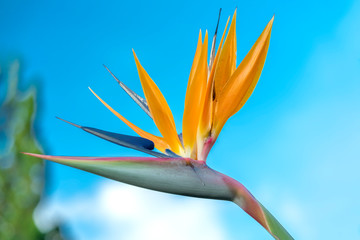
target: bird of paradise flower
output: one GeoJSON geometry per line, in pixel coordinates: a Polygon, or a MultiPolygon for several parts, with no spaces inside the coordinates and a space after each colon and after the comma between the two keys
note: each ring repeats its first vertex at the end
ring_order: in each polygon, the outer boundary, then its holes
{"type": "Polygon", "coordinates": [[[117,112],[104,101],[91,89],[92,93],[113,113],[137,133],[141,137],[136,137],[109,132],[94,128],[81,126],[65,121],[92,134],[116,144],[147,153],[156,157],[76,157],[54,156],[26,153],[25,154],[49,160],[93,173],[115,180],[141,187],[168,193],[194,197],[233,201],[258,222],[276,239],[293,239],[277,220],[267,211],[241,183],[225,175],[210,168],[206,163],[206,159],[210,150],[217,139],[224,125],[229,118],[241,109],[253,91],[259,78],[266,59],[274,17],[269,22],[257,40],[238,67],[236,67],[236,9],[226,35],[229,18],[215,55],[215,46],[217,26],[213,40],[208,65],[208,32],[205,33],[204,42],[200,31],[197,46],[188,82],[183,119],[183,129],[182,134],[177,134],[172,113],[164,97],[157,86],[140,63],[134,51],[133,53],[142,86],[145,95],[145,99],[139,96],[118,79],[107,69],[129,95],[154,121],[162,136],[156,136],[141,129],[133,124],[117,112]]]}

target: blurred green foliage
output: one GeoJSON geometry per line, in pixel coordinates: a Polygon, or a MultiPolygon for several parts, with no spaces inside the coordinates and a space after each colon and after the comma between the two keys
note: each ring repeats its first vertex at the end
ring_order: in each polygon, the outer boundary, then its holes
{"type": "Polygon", "coordinates": [[[36,138],[34,128],[34,124],[36,113],[36,90],[34,86],[30,87],[23,92],[18,89],[19,75],[19,62],[16,61],[10,65],[9,69],[6,73],[0,72],[0,133],[0,240],[32,240],[45,239],[49,240],[62,239],[59,229],[57,228],[47,233],[41,233],[36,226],[33,219],[33,212],[40,200],[44,185],[44,162],[41,160],[24,155],[20,152],[42,153],[42,149],[36,138]]]}

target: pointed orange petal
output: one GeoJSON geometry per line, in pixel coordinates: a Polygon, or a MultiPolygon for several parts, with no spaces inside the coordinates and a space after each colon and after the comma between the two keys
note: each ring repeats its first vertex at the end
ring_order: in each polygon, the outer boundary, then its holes
{"type": "Polygon", "coordinates": [[[225,40],[224,45],[221,50],[214,74],[214,79],[215,97],[217,98],[221,95],[223,88],[228,80],[229,80],[231,75],[232,75],[236,68],[236,10],[235,10],[228,34],[225,40]]]}
{"type": "MultiPolygon", "coordinates": [[[[201,52],[202,46],[202,33],[200,29],[199,33],[197,45],[195,54],[192,66],[190,73],[187,88],[187,92],[190,86],[197,68],[201,52]]],[[[186,106],[186,101],[185,104],[186,106]]]]}
{"type": "Polygon", "coordinates": [[[134,56],[140,79],[146,99],[148,103],[150,111],[153,117],[153,119],[160,132],[169,146],[171,150],[177,154],[182,155],[183,151],[182,145],[178,137],[172,113],[164,97],[157,86],[153,81],[145,70],[141,65],[134,51],[133,52],[134,56]]]}
{"type": "MultiPolygon", "coordinates": [[[[215,69],[217,65],[220,49],[221,51],[222,45],[224,40],[230,17],[229,17],[226,24],[221,40],[219,44],[217,52],[214,61],[208,80],[206,88],[206,93],[204,103],[203,111],[198,128],[200,136],[198,138],[202,140],[207,137],[211,128],[213,116],[213,89],[214,85],[213,80],[215,69]]],[[[199,148],[199,143],[198,146],[199,148]]]]}
{"type": "Polygon", "coordinates": [[[218,135],[227,119],[237,112],[245,103],[253,91],[261,74],[265,61],[269,45],[272,26],[274,18],[274,16],[269,22],[253,46],[229,80],[223,90],[222,94],[218,100],[215,113],[215,119],[216,123],[215,130],[218,135]]]}
{"type": "Polygon", "coordinates": [[[226,29],[227,31],[228,24],[230,20],[230,17],[228,17],[227,22],[225,27],[219,44],[214,61],[214,64],[213,64],[209,78],[209,79],[213,80],[213,76],[216,68],[216,64],[218,61],[219,56],[221,51],[223,42],[226,34],[226,29]]]}
{"type": "Polygon", "coordinates": [[[126,124],[134,131],[140,136],[147,139],[151,140],[155,144],[155,148],[162,152],[165,152],[166,149],[169,149],[169,147],[167,143],[165,142],[163,138],[156,136],[141,129],[135,125],[133,124],[117,112],[104,101],[89,87],[90,91],[106,106],[109,110],[126,124]]]}
{"type": "Polygon", "coordinates": [[[208,35],[206,31],[204,42],[201,49],[201,53],[197,67],[194,75],[192,80],[189,79],[188,88],[186,93],[185,104],[183,119],[183,140],[185,149],[187,156],[190,156],[194,149],[196,143],[196,139],[197,131],[200,115],[202,112],[206,88],[208,68],[207,69],[208,40],[208,35]]]}

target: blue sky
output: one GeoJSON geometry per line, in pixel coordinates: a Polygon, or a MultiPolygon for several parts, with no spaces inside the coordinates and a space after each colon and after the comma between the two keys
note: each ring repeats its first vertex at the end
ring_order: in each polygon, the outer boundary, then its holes
{"type": "MultiPolygon", "coordinates": [[[[135,50],[141,62],[162,91],[172,109],[179,132],[181,123],[186,86],[199,29],[206,30],[213,35],[219,7],[223,8],[220,30],[224,27],[227,18],[237,8],[238,64],[245,55],[274,13],[275,18],[269,51],[262,75],[254,93],[241,111],[228,121],[208,159],[209,165],[239,180],[277,217],[296,239],[356,239],[360,237],[359,173],[360,163],[359,137],[360,129],[360,62],[359,1],[220,1],[142,2],[94,1],[34,1],[0,1],[0,55],[3,63],[20,57],[23,65],[25,83],[36,80],[40,86],[40,139],[46,141],[46,152],[53,155],[106,156],[140,155],[93,137],[55,119],[59,116],[79,124],[129,134],[134,133],[99,103],[86,87],[91,86],[96,92],[130,120],[147,130],[157,134],[156,128],[123,92],[101,65],[105,64],[133,90],[142,92],[131,50],[135,50]]],[[[94,224],[78,217],[90,210],[78,210],[79,214],[69,214],[80,199],[88,202],[89,209],[102,209],[104,204],[114,205],[98,196],[106,190],[113,189],[115,196],[123,188],[121,199],[131,196],[150,196],[147,190],[130,190],[123,184],[116,184],[85,172],[49,163],[51,187],[48,191],[48,208],[67,222],[76,239],[97,239],[110,230],[101,224],[94,224]]],[[[259,225],[233,204],[215,201],[193,200],[188,208],[182,204],[189,199],[156,193],[153,202],[139,202],[139,208],[150,209],[160,198],[174,208],[158,207],[152,212],[144,210],[144,215],[133,221],[133,226],[143,229],[150,225],[142,222],[141,217],[151,219],[163,212],[182,208],[194,219],[214,219],[203,224],[204,229],[215,229],[216,233],[199,235],[196,239],[240,239],[271,239],[259,225]]],[[[109,217],[105,211],[93,212],[91,219],[109,217]]],[[[116,218],[117,228],[129,224],[116,218]]],[[[163,219],[183,219],[165,214],[163,219]]],[[[138,239],[129,231],[126,239],[138,239]]]]}

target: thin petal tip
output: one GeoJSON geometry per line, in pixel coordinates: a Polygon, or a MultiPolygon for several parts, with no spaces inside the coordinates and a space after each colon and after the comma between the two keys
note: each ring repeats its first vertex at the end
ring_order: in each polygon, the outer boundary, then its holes
{"type": "Polygon", "coordinates": [[[34,157],[39,157],[43,155],[39,154],[25,152],[19,152],[25,155],[26,155],[34,157]]]}
{"type": "Polygon", "coordinates": [[[140,61],[139,60],[133,48],[132,50],[135,61],[137,67],[141,67],[140,61]]]}
{"type": "Polygon", "coordinates": [[[275,15],[274,13],[270,21],[269,22],[270,25],[272,25],[274,20],[275,15]]]}
{"type": "Polygon", "coordinates": [[[81,126],[71,122],[63,119],[59,117],[55,116],[56,118],[69,124],[78,128],[81,128],[81,126]]]}

